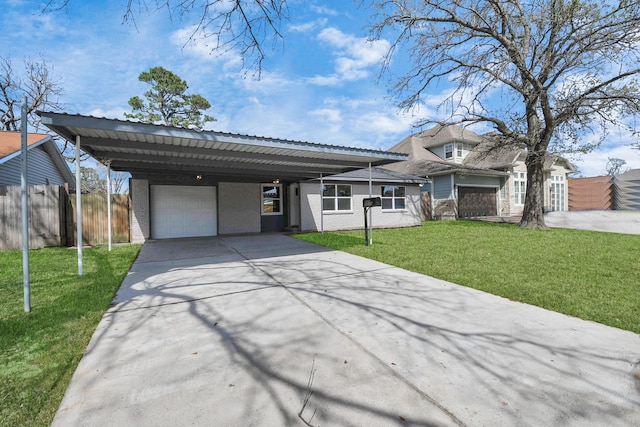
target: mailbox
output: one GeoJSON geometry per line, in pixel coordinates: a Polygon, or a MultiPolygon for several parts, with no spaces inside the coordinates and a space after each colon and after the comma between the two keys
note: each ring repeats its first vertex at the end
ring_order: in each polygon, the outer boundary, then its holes
{"type": "Polygon", "coordinates": [[[364,198],[363,201],[363,206],[364,208],[377,207],[381,206],[381,198],[379,197],[373,197],[371,198],[364,198]]]}

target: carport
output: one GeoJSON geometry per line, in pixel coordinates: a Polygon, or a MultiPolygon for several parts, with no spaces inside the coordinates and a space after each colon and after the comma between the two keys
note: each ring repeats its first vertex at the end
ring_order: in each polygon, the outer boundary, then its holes
{"type": "MultiPolygon", "coordinates": [[[[408,155],[375,150],[211,131],[202,131],[65,113],[39,112],[42,124],[76,146],[77,157],[80,149],[115,171],[131,172],[130,188],[132,199],[132,241],[139,242],[158,238],[197,237],[281,230],[295,225],[295,218],[300,216],[298,185],[301,181],[320,178],[319,193],[325,176],[406,160],[408,155]]],[[[78,172],[76,176],[78,189],[80,177],[78,172]]],[[[81,232],[81,219],[78,223],[81,232]]]]}

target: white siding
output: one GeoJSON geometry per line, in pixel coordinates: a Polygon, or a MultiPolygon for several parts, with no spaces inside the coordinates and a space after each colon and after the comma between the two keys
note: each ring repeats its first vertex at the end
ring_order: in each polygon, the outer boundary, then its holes
{"type": "MultiPolygon", "coordinates": [[[[322,219],[326,231],[335,230],[364,228],[364,211],[362,207],[362,199],[369,197],[369,188],[368,183],[352,183],[352,204],[353,210],[348,212],[336,212],[324,213],[321,218],[320,206],[321,206],[320,186],[319,182],[300,183],[301,213],[301,231],[320,231],[322,219]]],[[[419,185],[404,185],[406,189],[406,209],[395,211],[384,211],[379,207],[372,208],[373,215],[372,222],[374,228],[382,228],[416,226],[421,224],[421,215],[420,192],[419,185]]],[[[373,183],[373,197],[381,196],[381,183],[373,183]]],[[[338,184],[351,184],[346,182],[338,184]]]]}

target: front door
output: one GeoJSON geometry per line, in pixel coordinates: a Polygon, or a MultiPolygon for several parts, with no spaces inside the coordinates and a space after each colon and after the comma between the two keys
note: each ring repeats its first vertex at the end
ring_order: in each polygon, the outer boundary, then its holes
{"type": "Polygon", "coordinates": [[[283,231],[284,227],[283,210],[284,212],[284,198],[282,184],[278,183],[274,183],[270,184],[262,184],[261,187],[261,232],[283,231]]]}

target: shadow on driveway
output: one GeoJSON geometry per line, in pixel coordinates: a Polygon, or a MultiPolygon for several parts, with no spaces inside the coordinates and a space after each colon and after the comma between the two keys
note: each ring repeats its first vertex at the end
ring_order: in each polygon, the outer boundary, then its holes
{"type": "Polygon", "coordinates": [[[97,329],[54,420],[54,425],[311,425],[315,426],[410,425],[527,425],[640,425],[640,340],[636,334],[565,316],[337,251],[329,250],[279,234],[237,237],[147,242],[97,329]]]}

